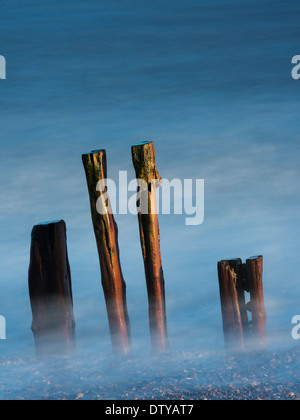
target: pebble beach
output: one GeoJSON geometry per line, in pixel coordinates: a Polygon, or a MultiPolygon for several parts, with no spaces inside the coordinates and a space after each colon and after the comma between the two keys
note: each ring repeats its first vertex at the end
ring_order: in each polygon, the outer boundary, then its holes
{"type": "Polygon", "coordinates": [[[185,400],[300,400],[299,348],[283,351],[247,354],[234,357],[226,357],[221,353],[210,354],[196,353],[172,353],[161,356],[150,356],[146,358],[108,358],[102,355],[59,360],[15,359],[0,359],[1,378],[0,400],[160,400],[164,401],[185,400]]]}

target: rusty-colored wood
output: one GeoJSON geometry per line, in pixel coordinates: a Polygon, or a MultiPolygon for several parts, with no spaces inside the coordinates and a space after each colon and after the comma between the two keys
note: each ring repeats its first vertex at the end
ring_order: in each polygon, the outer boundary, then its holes
{"type": "Polygon", "coordinates": [[[67,250],[66,227],[64,220],[55,222],[43,223],[34,227],[32,231],[30,263],[29,270],[29,291],[33,318],[32,325],[32,330],[34,335],[37,354],[40,356],[49,355],[53,355],[59,352],[70,353],[75,342],[75,324],[73,310],[73,302],[70,269],[67,250]]]}
{"type": "Polygon", "coordinates": [[[222,311],[224,334],[226,347],[230,349],[244,350],[247,345],[247,347],[264,349],[266,346],[266,314],[264,302],[263,283],[262,275],[263,271],[263,256],[248,259],[244,265],[241,259],[222,261],[218,263],[218,268],[222,311]],[[245,291],[250,293],[250,302],[246,303],[245,291]],[[252,312],[252,320],[249,319],[249,312],[252,312]]]}
{"type": "Polygon", "coordinates": [[[106,304],[113,348],[115,352],[129,353],[131,348],[130,339],[130,325],[127,307],[126,296],[126,287],[121,268],[118,240],[118,229],[112,211],[107,189],[104,183],[107,178],[107,167],[106,154],[105,150],[100,150],[82,156],[83,163],[85,170],[90,199],[92,219],[97,245],[101,270],[102,283],[106,304]]]}
{"type": "Polygon", "coordinates": [[[239,302],[241,298],[238,292],[239,288],[239,281],[237,272],[237,268],[241,261],[242,260],[234,260],[230,261],[222,261],[218,263],[218,270],[220,291],[223,325],[224,335],[226,348],[230,350],[245,350],[243,328],[243,322],[239,302]]]}
{"type": "Polygon", "coordinates": [[[138,183],[139,199],[137,203],[141,245],[143,255],[146,279],[149,305],[149,317],[152,346],[155,351],[160,351],[164,352],[168,349],[167,326],[165,292],[165,284],[161,258],[159,225],[157,216],[156,201],[156,189],[161,183],[161,178],[156,167],[154,143],[152,142],[138,143],[132,147],[132,157],[138,183]]]}
{"type": "Polygon", "coordinates": [[[267,344],[266,331],[266,322],[267,318],[264,301],[263,282],[263,259],[263,256],[253,257],[246,261],[247,273],[248,280],[249,284],[250,300],[250,304],[247,306],[252,313],[252,329],[254,337],[252,338],[257,338],[259,343],[260,348],[265,349],[267,344]]]}

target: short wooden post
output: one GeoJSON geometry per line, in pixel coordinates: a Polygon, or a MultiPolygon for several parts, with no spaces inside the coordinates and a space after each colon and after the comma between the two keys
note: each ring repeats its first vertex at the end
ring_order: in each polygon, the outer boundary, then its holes
{"type": "Polygon", "coordinates": [[[249,345],[262,349],[266,348],[266,315],[264,301],[262,276],[263,268],[263,256],[248,259],[244,265],[241,259],[222,261],[218,263],[218,270],[222,311],[223,325],[226,349],[230,350],[243,351],[249,345]],[[250,302],[246,304],[245,292],[250,292],[250,302]],[[252,321],[248,315],[248,312],[252,312],[252,321]]]}
{"type": "Polygon", "coordinates": [[[92,219],[98,249],[101,271],[102,282],[108,315],[109,324],[113,348],[115,352],[130,353],[130,324],[128,314],[126,299],[126,287],[121,268],[118,241],[118,228],[113,216],[105,182],[107,178],[107,169],[106,154],[105,150],[100,150],[82,156],[83,163],[86,175],[91,207],[92,219]]]}
{"type": "Polygon", "coordinates": [[[73,310],[73,302],[70,269],[67,250],[66,227],[65,221],[43,223],[36,226],[32,229],[31,250],[29,272],[29,289],[33,319],[32,326],[32,330],[34,335],[37,354],[40,356],[49,355],[54,355],[59,352],[70,353],[75,342],[75,324],[73,310]]]}
{"type": "Polygon", "coordinates": [[[132,157],[138,183],[138,189],[139,199],[137,203],[141,245],[144,262],[147,287],[149,307],[149,317],[152,345],[154,350],[163,352],[168,349],[167,328],[165,292],[165,284],[162,265],[160,246],[160,236],[156,205],[156,189],[161,183],[161,178],[156,167],[154,143],[152,142],[138,143],[132,147],[132,157]]]}
{"type": "Polygon", "coordinates": [[[240,258],[239,260],[223,261],[219,262],[218,265],[219,282],[221,302],[225,343],[227,349],[232,349],[243,350],[245,349],[242,317],[240,308],[238,288],[239,289],[239,279],[237,267],[241,262],[240,258]]]}
{"type": "Polygon", "coordinates": [[[263,282],[263,259],[262,255],[257,257],[253,257],[247,260],[246,264],[247,270],[247,276],[249,284],[250,299],[250,303],[248,307],[252,314],[252,331],[254,338],[258,340],[260,348],[265,349],[267,344],[266,341],[266,320],[267,318],[264,301],[263,282]]]}

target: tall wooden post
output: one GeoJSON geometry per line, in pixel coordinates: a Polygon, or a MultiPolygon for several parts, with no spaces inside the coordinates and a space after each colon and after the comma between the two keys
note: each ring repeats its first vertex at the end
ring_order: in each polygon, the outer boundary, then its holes
{"type": "Polygon", "coordinates": [[[118,241],[118,228],[113,216],[105,182],[107,178],[107,169],[106,154],[105,150],[99,150],[82,156],[83,163],[85,170],[90,199],[92,219],[98,250],[101,270],[102,284],[104,292],[112,341],[113,348],[115,352],[130,353],[130,324],[128,314],[126,299],[126,287],[121,268],[118,241]]]}
{"type": "Polygon", "coordinates": [[[249,309],[252,313],[252,331],[254,338],[258,340],[260,348],[266,348],[266,320],[267,318],[264,301],[263,282],[263,259],[262,255],[257,257],[252,257],[246,261],[247,273],[248,280],[249,284],[250,300],[249,309]]]}
{"type": "Polygon", "coordinates": [[[149,309],[149,317],[152,345],[154,350],[163,352],[168,349],[167,328],[165,293],[165,285],[161,259],[160,242],[160,236],[156,205],[156,189],[161,183],[161,178],[156,167],[154,143],[152,142],[138,143],[132,147],[132,157],[138,183],[138,189],[139,199],[137,203],[141,245],[143,255],[148,295],[149,309]]]}
{"type": "Polygon", "coordinates": [[[54,355],[59,352],[70,353],[75,341],[75,324],[73,310],[73,302],[70,269],[67,250],[66,227],[64,220],[55,222],[43,223],[34,227],[32,231],[31,250],[29,272],[29,290],[33,317],[32,328],[34,335],[37,353],[39,356],[50,355],[54,355]]]}

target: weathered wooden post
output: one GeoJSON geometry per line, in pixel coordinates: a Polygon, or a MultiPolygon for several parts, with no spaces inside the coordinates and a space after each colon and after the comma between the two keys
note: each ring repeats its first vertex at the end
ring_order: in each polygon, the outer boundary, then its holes
{"type": "Polygon", "coordinates": [[[45,223],[34,226],[32,232],[30,261],[29,272],[29,289],[33,319],[32,326],[32,330],[34,335],[37,354],[40,356],[51,355],[62,352],[66,354],[70,353],[75,343],[75,324],[73,310],[73,302],[70,269],[67,250],[66,227],[65,221],[61,221],[45,223]]]}
{"type": "Polygon", "coordinates": [[[231,350],[244,351],[246,345],[250,344],[261,349],[266,348],[266,315],[264,302],[262,272],[263,270],[263,256],[248,259],[244,265],[241,259],[222,261],[218,263],[218,270],[222,311],[223,325],[226,349],[231,350]],[[250,302],[246,304],[245,292],[250,292],[250,302]],[[248,312],[252,312],[252,320],[249,319],[248,312]]]}
{"type": "Polygon", "coordinates": [[[90,199],[92,219],[97,245],[100,263],[102,282],[108,315],[109,324],[113,348],[115,352],[130,353],[130,324],[128,314],[126,299],[126,287],[121,268],[118,241],[118,228],[113,216],[110,201],[105,183],[107,176],[107,169],[106,154],[105,150],[99,150],[82,156],[83,163],[85,170],[90,199]]]}
{"type": "Polygon", "coordinates": [[[222,261],[218,263],[218,268],[220,292],[222,312],[225,343],[227,349],[235,349],[244,350],[245,348],[242,317],[240,309],[238,292],[240,280],[238,273],[237,267],[241,260],[232,260],[228,261],[222,261]]]}
{"type": "Polygon", "coordinates": [[[165,285],[161,259],[160,242],[160,236],[156,205],[156,189],[161,183],[161,178],[156,167],[154,143],[152,142],[138,143],[132,147],[132,157],[138,183],[138,199],[137,203],[141,245],[143,255],[148,295],[149,309],[149,317],[152,346],[155,351],[166,351],[168,348],[167,327],[165,293],[165,285]]]}
{"type": "Polygon", "coordinates": [[[247,276],[250,295],[250,302],[248,306],[249,310],[252,314],[252,334],[256,340],[258,340],[259,345],[262,349],[266,348],[266,320],[267,318],[264,301],[263,282],[263,259],[262,255],[257,257],[252,257],[246,261],[247,276]]]}

